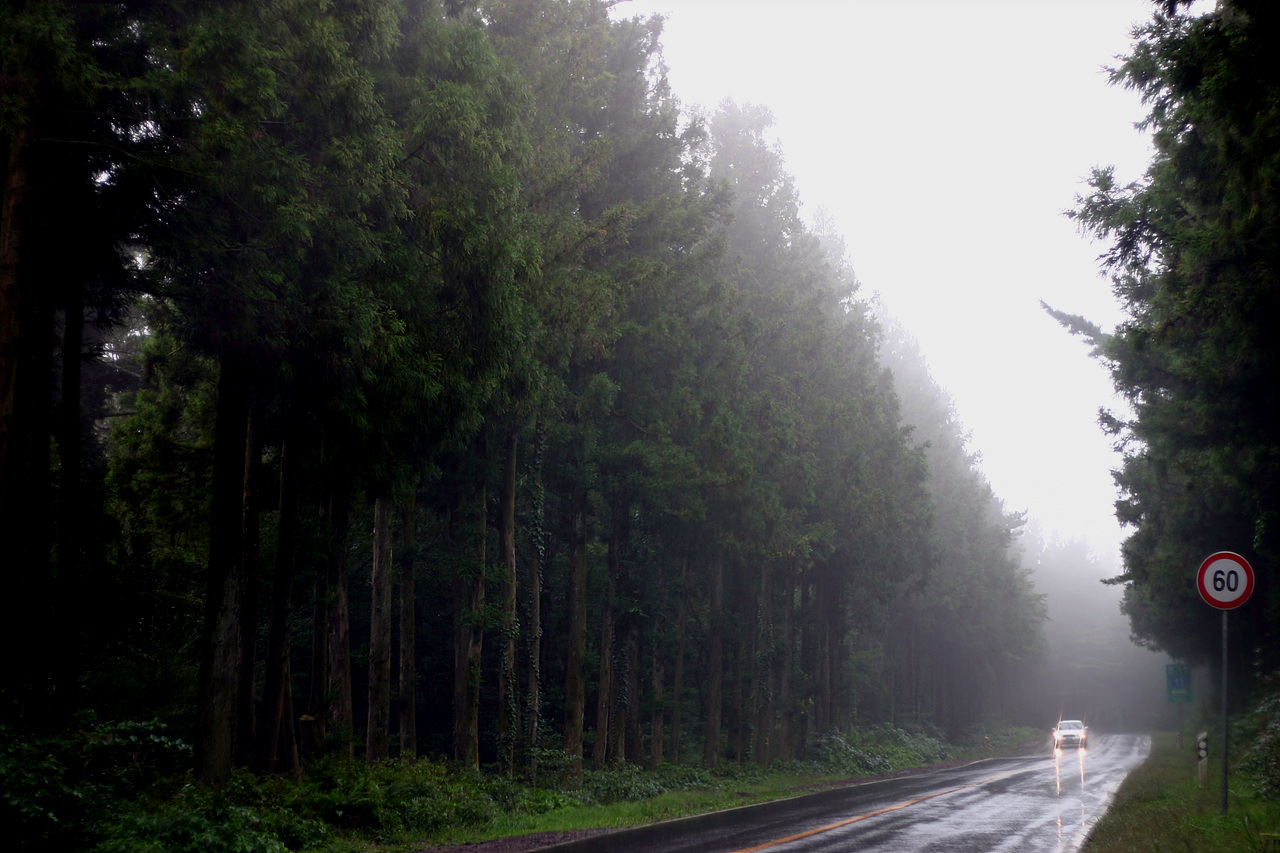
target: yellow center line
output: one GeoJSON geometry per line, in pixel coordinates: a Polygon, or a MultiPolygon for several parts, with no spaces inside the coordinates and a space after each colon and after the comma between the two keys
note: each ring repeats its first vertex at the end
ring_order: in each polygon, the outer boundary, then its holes
{"type": "Polygon", "coordinates": [[[1017,772],[1011,770],[975,782],[936,792],[884,808],[800,833],[738,850],[731,853],[751,853],[837,829],[873,817],[908,807],[933,798],[990,782],[1017,772]]]}

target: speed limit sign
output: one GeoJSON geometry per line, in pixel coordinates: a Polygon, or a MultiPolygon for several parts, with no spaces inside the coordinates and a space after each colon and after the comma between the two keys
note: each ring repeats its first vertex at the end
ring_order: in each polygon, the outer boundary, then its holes
{"type": "Polygon", "coordinates": [[[1221,610],[1235,609],[1245,603],[1251,595],[1254,587],[1254,574],[1251,566],[1245,558],[1233,552],[1223,551],[1212,554],[1203,561],[1197,575],[1197,588],[1202,598],[1211,606],[1221,610]]]}

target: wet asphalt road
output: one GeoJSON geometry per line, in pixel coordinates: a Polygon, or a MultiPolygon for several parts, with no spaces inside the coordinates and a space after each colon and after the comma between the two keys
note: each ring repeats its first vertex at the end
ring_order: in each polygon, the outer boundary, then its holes
{"type": "Polygon", "coordinates": [[[743,853],[768,850],[772,853],[919,853],[929,851],[952,853],[1036,852],[1073,853],[1079,849],[1092,825],[1104,812],[1124,776],[1146,758],[1150,747],[1149,737],[1133,735],[1093,735],[1088,751],[1070,749],[1053,756],[1047,745],[1042,753],[986,760],[926,775],[842,788],[798,798],[605,835],[546,849],[564,853],[743,853]]]}

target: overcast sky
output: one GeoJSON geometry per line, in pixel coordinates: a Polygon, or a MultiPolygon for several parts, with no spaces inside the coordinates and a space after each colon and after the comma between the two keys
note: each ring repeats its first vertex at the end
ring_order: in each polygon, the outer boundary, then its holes
{"type": "Polygon", "coordinates": [[[1026,510],[1050,536],[1085,538],[1101,559],[1110,560],[1124,535],[1111,514],[1115,493],[1110,471],[1119,462],[1097,425],[1097,409],[1115,405],[1107,373],[1038,306],[1041,300],[1109,327],[1121,317],[1095,259],[1103,248],[1087,241],[1064,216],[1094,165],[1114,165],[1124,181],[1140,178],[1150,157],[1149,140],[1132,126],[1145,114],[1137,95],[1109,85],[1103,68],[1129,49],[1131,28],[1150,16],[1143,0],[630,0],[615,7],[614,16],[666,15],[663,45],[673,90],[685,105],[712,109],[726,97],[771,108],[787,169],[795,177],[807,218],[826,207],[848,242],[849,259],[867,295],[875,293],[919,340],[936,380],[950,392],[994,489],[1010,510],[1026,510]]]}

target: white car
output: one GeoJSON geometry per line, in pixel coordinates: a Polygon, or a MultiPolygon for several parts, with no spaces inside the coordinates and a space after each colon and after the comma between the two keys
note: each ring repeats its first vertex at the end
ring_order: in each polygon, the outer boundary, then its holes
{"type": "Polygon", "coordinates": [[[1085,748],[1087,744],[1088,730],[1081,720],[1061,720],[1052,732],[1054,748],[1060,749],[1072,746],[1079,748],[1085,748]]]}

